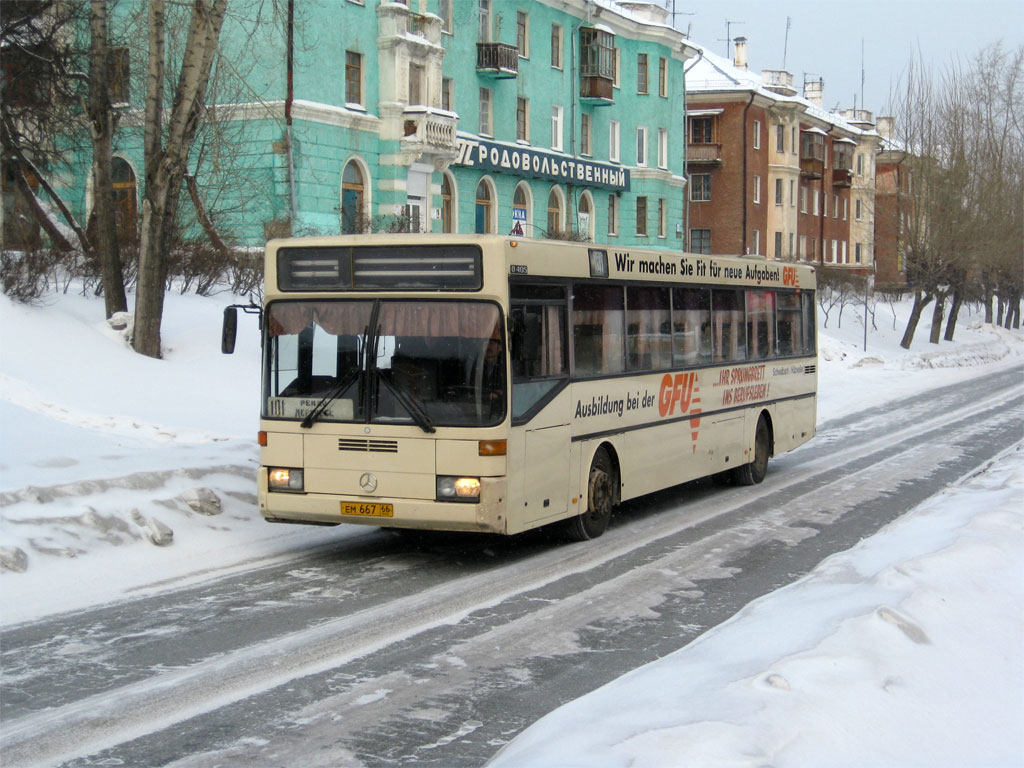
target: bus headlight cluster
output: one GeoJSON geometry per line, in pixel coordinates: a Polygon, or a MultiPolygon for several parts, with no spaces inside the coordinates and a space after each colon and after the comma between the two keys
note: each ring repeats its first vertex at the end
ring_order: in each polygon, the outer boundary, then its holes
{"type": "Polygon", "coordinates": [[[437,501],[449,501],[478,502],[480,497],[480,478],[473,477],[438,476],[436,487],[437,491],[436,495],[437,501]]]}
{"type": "Polygon", "coordinates": [[[274,491],[302,491],[304,488],[304,474],[302,469],[278,468],[272,467],[268,469],[268,482],[269,490],[274,491]]]}

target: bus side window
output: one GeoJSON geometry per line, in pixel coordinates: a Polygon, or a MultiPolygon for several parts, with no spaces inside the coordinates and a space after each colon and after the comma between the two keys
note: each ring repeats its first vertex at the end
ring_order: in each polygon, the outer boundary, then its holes
{"type": "Polygon", "coordinates": [[[715,362],[730,362],[746,360],[745,326],[743,292],[731,289],[714,289],[712,293],[712,303],[714,358],[715,362]]]}

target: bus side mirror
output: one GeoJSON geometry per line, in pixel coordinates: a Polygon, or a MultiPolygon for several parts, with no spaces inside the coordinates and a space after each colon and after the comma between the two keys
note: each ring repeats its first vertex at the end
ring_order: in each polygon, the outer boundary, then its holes
{"type": "Polygon", "coordinates": [[[229,306],[224,309],[222,332],[222,339],[221,348],[223,354],[232,354],[234,351],[237,332],[237,309],[233,306],[229,306]]]}

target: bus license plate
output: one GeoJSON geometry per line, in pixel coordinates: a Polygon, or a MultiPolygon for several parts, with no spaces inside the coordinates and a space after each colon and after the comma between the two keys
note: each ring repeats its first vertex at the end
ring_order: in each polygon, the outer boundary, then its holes
{"type": "Polygon", "coordinates": [[[393,517],[393,505],[389,503],[359,503],[341,502],[341,515],[379,517],[393,517]]]}

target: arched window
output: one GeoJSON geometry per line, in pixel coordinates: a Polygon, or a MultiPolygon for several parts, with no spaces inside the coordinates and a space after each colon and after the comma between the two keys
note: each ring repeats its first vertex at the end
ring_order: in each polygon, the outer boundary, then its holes
{"type": "Polygon", "coordinates": [[[120,157],[113,157],[111,166],[113,198],[117,236],[118,244],[123,245],[134,244],[137,240],[138,210],[137,203],[136,176],[129,163],[120,157]]]}
{"type": "Polygon", "coordinates": [[[559,187],[556,186],[551,189],[548,200],[547,221],[547,233],[548,237],[558,237],[564,232],[563,219],[563,199],[561,191],[559,187]]]}
{"type": "Polygon", "coordinates": [[[441,183],[441,224],[443,233],[454,233],[456,230],[455,211],[455,199],[454,194],[455,186],[447,173],[443,173],[441,183]]]}
{"type": "Polygon", "coordinates": [[[513,221],[512,234],[518,236],[529,235],[528,229],[528,225],[531,221],[530,208],[530,199],[529,188],[526,182],[520,182],[515,189],[513,199],[513,221]]]}
{"type": "Polygon", "coordinates": [[[579,198],[577,213],[577,228],[580,234],[584,235],[586,239],[592,241],[594,238],[595,224],[595,211],[592,197],[590,191],[584,191],[579,198]]]}
{"type": "Polygon", "coordinates": [[[475,230],[476,233],[495,233],[495,228],[493,220],[494,216],[493,195],[491,187],[487,179],[481,179],[476,189],[475,230]]]}
{"type": "Polygon", "coordinates": [[[342,212],[341,230],[343,234],[353,234],[363,232],[365,228],[365,193],[363,173],[355,161],[350,161],[345,167],[342,179],[342,212]]]}

